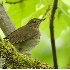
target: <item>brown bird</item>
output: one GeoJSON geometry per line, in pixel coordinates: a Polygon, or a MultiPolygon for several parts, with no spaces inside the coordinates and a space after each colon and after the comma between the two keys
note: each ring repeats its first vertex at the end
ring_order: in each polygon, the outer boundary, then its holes
{"type": "Polygon", "coordinates": [[[3,39],[7,39],[11,42],[10,43],[14,45],[18,51],[24,54],[28,52],[30,52],[30,50],[36,46],[36,44],[37,46],[40,40],[40,35],[39,26],[41,22],[45,20],[46,19],[40,19],[34,18],[30,20],[26,25],[19,28],[3,39]]]}

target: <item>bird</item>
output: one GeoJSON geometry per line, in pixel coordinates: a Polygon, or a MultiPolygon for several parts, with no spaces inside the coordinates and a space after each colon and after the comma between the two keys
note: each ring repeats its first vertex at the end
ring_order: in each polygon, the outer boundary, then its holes
{"type": "Polygon", "coordinates": [[[21,53],[25,54],[31,51],[34,47],[38,45],[40,41],[40,36],[41,36],[39,28],[41,22],[45,20],[45,18],[40,19],[36,18],[31,19],[26,25],[25,25],[17,29],[13,32],[4,38],[5,39],[9,41],[12,45],[14,45],[18,52],[19,51],[21,53]]]}

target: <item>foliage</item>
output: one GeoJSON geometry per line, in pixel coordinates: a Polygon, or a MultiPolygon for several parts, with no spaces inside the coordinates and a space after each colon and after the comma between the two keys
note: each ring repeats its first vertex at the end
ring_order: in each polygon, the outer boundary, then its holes
{"type": "MultiPolygon", "coordinates": [[[[55,39],[57,50],[57,54],[58,64],[59,68],[66,68],[68,67],[67,64],[70,64],[70,55],[67,53],[70,53],[69,50],[70,52],[70,40],[69,42],[70,38],[70,21],[69,23],[70,17],[70,0],[59,0],[58,7],[58,8],[55,15],[54,25],[55,39]]],[[[53,0],[23,0],[23,2],[15,4],[10,4],[4,3],[4,7],[6,10],[11,19],[14,23],[17,28],[19,28],[21,26],[25,25],[30,19],[35,17],[37,18],[41,18],[41,17],[44,13],[48,6],[51,5],[52,7],[52,4],[53,0]]],[[[41,40],[39,44],[36,48],[31,51],[31,53],[33,57],[34,58],[38,59],[44,62],[47,62],[53,66],[52,61],[52,55],[51,46],[50,39],[49,24],[50,13],[49,11],[46,17],[46,20],[45,21],[41,23],[40,27],[41,35],[41,40]]],[[[10,1],[14,2],[15,1],[20,1],[18,0],[7,0],[5,1],[10,1]]]]}

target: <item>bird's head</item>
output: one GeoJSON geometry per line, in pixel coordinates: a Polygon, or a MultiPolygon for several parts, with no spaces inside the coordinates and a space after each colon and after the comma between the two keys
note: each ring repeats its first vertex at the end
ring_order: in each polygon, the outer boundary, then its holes
{"type": "Polygon", "coordinates": [[[45,20],[45,18],[43,19],[34,18],[32,19],[26,24],[30,27],[35,28],[39,28],[40,23],[45,20]]]}

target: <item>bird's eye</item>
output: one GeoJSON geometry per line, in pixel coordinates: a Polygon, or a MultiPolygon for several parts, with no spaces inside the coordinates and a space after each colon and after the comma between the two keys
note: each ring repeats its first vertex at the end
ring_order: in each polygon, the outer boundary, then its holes
{"type": "Polygon", "coordinates": [[[33,20],[34,23],[36,23],[36,20],[33,20]]]}

